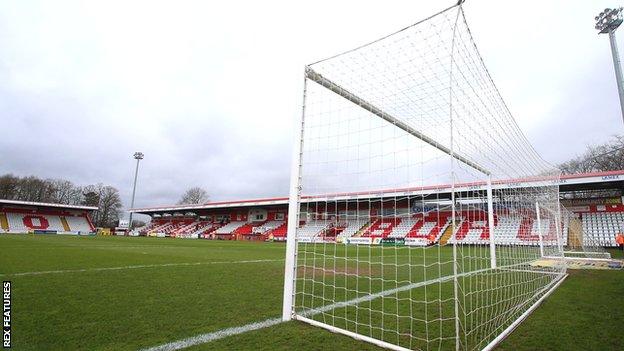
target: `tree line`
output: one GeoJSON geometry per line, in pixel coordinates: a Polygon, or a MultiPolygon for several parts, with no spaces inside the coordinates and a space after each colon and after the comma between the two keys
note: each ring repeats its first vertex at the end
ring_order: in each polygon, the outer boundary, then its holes
{"type": "Polygon", "coordinates": [[[614,135],[610,140],[605,143],[597,145],[590,145],[584,153],[565,162],[559,165],[560,170],[565,174],[573,174],[593,172],[609,171],[620,170],[624,169],[624,135],[614,135]]]}
{"type": "Polygon", "coordinates": [[[92,220],[97,227],[115,227],[122,213],[123,204],[118,189],[112,186],[101,183],[83,186],[79,186],[68,180],[60,179],[44,179],[34,176],[19,177],[11,174],[0,175],[0,199],[64,204],[73,205],[95,206],[100,210],[92,212],[92,220]]]}

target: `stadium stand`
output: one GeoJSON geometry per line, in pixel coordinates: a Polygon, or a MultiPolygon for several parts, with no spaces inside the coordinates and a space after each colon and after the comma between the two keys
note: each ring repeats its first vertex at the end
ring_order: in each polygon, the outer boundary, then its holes
{"type": "MultiPolygon", "coordinates": [[[[407,203],[397,204],[396,216],[377,216],[381,213],[374,200],[369,207],[372,215],[364,214],[360,220],[355,214],[363,209],[339,204],[341,211],[336,210],[336,206],[318,210],[314,218],[300,223],[300,239],[306,241],[343,241],[352,237],[376,239],[403,239],[411,245],[428,245],[438,242],[443,245],[457,241],[462,243],[487,244],[490,237],[487,214],[480,206],[457,214],[454,233],[451,223],[451,213],[448,209],[423,213],[412,211],[407,203]]],[[[132,211],[153,216],[152,223],[138,230],[141,235],[160,232],[164,236],[241,239],[246,236],[253,235],[280,241],[286,239],[288,198],[261,199],[206,203],[192,208],[175,206],[138,209],[132,211]],[[196,217],[180,218],[175,214],[189,211],[195,213],[196,217]],[[179,221],[187,221],[183,227],[179,221]]],[[[576,223],[583,229],[583,241],[590,243],[600,242],[604,246],[615,246],[615,234],[624,228],[624,207],[621,196],[606,198],[581,198],[563,199],[566,192],[607,188],[624,189],[624,171],[606,172],[562,176],[560,187],[562,198],[561,202],[574,213],[576,223]]],[[[523,215],[499,208],[493,216],[497,243],[509,244],[539,245],[537,222],[533,214],[523,215]]],[[[552,240],[556,234],[554,223],[543,219],[541,231],[545,240],[552,240]]],[[[569,223],[563,223],[563,246],[568,242],[569,223]]],[[[450,191],[447,184],[435,187],[440,194],[450,191]]],[[[66,216],[67,225],[73,230],[75,219],[66,216]]],[[[0,214],[0,224],[6,222],[8,227],[9,218],[0,214]]],[[[52,222],[59,228],[63,227],[63,219],[52,222]]],[[[81,228],[86,228],[86,224],[77,224],[81,228]]],[[[464,185],[456,184],[459,190],[464,185]]],[[[506,184],[498,185],[504,189],[506,184]]],[[[307,208],[316,208],[312,204],[307,208]]]]}
{"type": "MultiPolygon", "coordinates": [[[[344,240],[351,237],[407,239],[413,245],[428,245],[439,242],[443,244],[458,242],[466,244],[489,244],[489,229],[486,211],[460,212],[456,229],[446,240],[442,240],[443,234],[449,232],[451,228],[450,212],[446,211],[425,213],[408,216],[378,218],[369,223],[366,219],[332,220],[310,220],[301,224],[300,239],[306,241],[323,241],[344,240]]],[[[285,240],[287,231],[287,222],[283,220],[258,221],[250,222],[238,220],[223,224],[205,220],[189,218],[158,218],[142,228],[136,229],[143,235],[148,235],[187,238],[213,238],[217,237],[231,239],[244,237],[249,239],[253,236],[254,240],[285,240]]],[[[496,238],[497,243],[507,245],[512,244],[539,245],[538,224],[528,216],[523,217],[502,211],[494,215],[496,238]]],[[[604,246],[615,246],[615,234],[624,227],[624,212],[615,212],[590,212],[579,215],[585,235],[584,241],[594,243],[599,242],[604,246]]],[[[33,223],[46,223],[51,230],[64,231],[63,220],[65,220],[72,231],[88,231],[90,227],[89,218],[82,216],[57,216],[43,215],[32,219],[33,223]]],[[[19,214],[9,212],[5,215],[10,227],[17,231],[26,231],[34,229],[25,225],[19,214]]],[[[541,227],[543,239],[547,241],[556,239],[556,231],[554,221],[544,220],[541,227]]],[[[563,246],[567,244],[569,223],[565,222],[562,229],[563,237],[563,246]]]]}
{"type": "Polygon", "coordinates": [[[27,214],[11,212],[6,212],[10,228],[19,232],[26,232],[30,230],[47,230],[63,232],[64,231],[70,231],[65,229],[62,224],[61,219],[59,216],[36,214],[27,214]]]}
{"type": "Polygon", "coordinates": [[[29,202],[10,200],[0,200],[0,232],[11,233],[51,233],[82,234],[95,233],[95,228],[90,219],[89,212],[98,209],[93,207],[29,202]]]}

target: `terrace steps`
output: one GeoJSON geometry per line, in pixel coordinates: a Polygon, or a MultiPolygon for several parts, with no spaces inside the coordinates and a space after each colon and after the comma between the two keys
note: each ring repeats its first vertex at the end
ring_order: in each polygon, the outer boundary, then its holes
{"type": "Polygon", "coordinates": [[[453,232],[453,228],[458,224],[456,222],[456,225],[448,225],[441,237],[439,242],[441,246],[446,245],[449,240],[452,236],[453,232]]]}
{"type": "Polygon", "coordinates": [[[9,229],[8,221],[5,213],[0,213],[0,228],[6,231],[10,230],[9,229]]]}
{"type": "Polygon", "coordinates": [[[577,218],[571,218],[569,223],[568,232],[568,245],[572,247],[583,247],[583,232],[582,225],[581,221],[577,218]]]}
{"type": "Polygon", "coordinates": [[[69,231],[71,230],[67,220],[63,215],[61,218],[60,216],[61,223],[65,231],[69,231]]]}

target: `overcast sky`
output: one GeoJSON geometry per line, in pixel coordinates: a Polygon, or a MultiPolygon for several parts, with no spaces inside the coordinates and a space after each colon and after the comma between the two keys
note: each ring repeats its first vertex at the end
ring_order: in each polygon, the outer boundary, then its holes
{"type": "MultiPolygon", "coordinates": [[[[140,169],[136,207],[175,203],[186,188],[197,185],[207,189],[213,200],[282,196],[287,194],[294,120],[300,113],[304,65],[367,42],[404,27],[451,5],[454,1],[254,1],[0,1],[0,173],[69,179],[80,185],[101,182],[119,187],[126,207],[130,202],[135,150],[146,153],[140,169]]],[[[583,152],[588,144],[603,142],[623,129],[608,39],[594,30],[594,18],[603,8],[623,5],[615,0],[520,1],[468,0],[464,7],[472,33],[493,78],[523,131],[547,161],[557,164],[583,152]]]]}

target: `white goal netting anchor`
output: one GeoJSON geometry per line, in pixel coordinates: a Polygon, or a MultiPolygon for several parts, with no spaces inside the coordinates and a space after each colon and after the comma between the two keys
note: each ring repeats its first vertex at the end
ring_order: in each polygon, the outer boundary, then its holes
{"type": "Polygon", "coordinates": [[[299,320],[391,349],[454,350],[491,349],[522,320],[565,278],[561,222],[558,193],[559,171],[543,161],[523,135],[498,92],[474,44],[461,6],[453,6],[427,19],[378,40],[305,67],[303,116],[298,127],[300,136],[293,151],[290,192],[283,315],[283,320],[299,320]]]}

